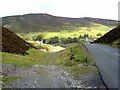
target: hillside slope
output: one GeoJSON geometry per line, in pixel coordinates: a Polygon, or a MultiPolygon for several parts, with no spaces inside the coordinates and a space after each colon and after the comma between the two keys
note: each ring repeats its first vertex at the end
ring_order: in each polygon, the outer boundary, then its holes
{"type": "Polygon", "coordinates": [[[19,54],[25,54],[25,51],[32,47],[31,45],[22,39],[12,32],[6,28],[2,27],[2,52],[16,53],[19,54]]]}
{"type": "Polygon", "coordinates": [[[115,41],[120,39],[120,26],[119,26],[115,28],[110,31],[103,36],[94,41],[94,43],[107,43],[105,44],[109,43],[109,44],[114,42],[115,41]]]}
{"type": "Polygon", "coordinates": [[[47,14],[27,14],[25,15],[12,16],[4,17],[2,18],[3,26],[6,27],[14,32],[43,32],[47,31],[51,32],[65,30],[75,30],[77,28],[87,26],[85,27],[89,27],[90,25],[95,23],[96,24],[101,24],[107,26],[116,26],[118,22],[114,20],[101,19],[95,18],[91,18],[87,17],[83,18],[72,18],[62,17],[58,17],[47,14]]]}

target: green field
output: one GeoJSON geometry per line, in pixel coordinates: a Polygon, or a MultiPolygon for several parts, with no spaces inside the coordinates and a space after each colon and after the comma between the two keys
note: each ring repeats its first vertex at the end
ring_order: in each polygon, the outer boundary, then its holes
{"type": "Polygon", "coordinates": [[[47,39],[48,39],[52,37],[57,36],[60,38],[65,38],[70,37],[74,38],[72,37],[79,37],[80,35],[89,34],[89,36],[92,36],[93,38],[97,38],[100,36],[95,36],[99,33],[101,33],[103,35],[113,28],[114,27],[109,26],[105,26],[100,24],[93,24],[89,27],[79,27],[75,29],[70,31],[66,30],[62,30],[59,32],[36,32],[22,33],[18,33],[16,34],[26,40],[33,40],[36,36],[41,35],[45,36],[42,38],[47,39]]]}

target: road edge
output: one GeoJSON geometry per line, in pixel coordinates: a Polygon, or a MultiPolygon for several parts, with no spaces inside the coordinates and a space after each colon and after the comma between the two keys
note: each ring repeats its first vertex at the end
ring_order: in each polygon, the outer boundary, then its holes
{"type": "MultiPolygon", "coordinates": [[[[105,87],[106,90],[108,90],[108,86],[106,84],[103,79],[103,77],[100,72],[100,71],[95,62],[94,62],[94,66],[95,66],[98,72],[98,74],[100,77],[100,79],[105,87]]],[[[86,50],[87,51],[89,52],[94,60],[95,61],[95,60],[94,56],[90,53],[89,49],[85,46],[86,45],[81,42],[78,43],[82,45],[80,46],[84,46],[82,48],[84,47],[86,50]]],[[[84,50],[85,49],[83,49],[83,50],[84,50]]]]}

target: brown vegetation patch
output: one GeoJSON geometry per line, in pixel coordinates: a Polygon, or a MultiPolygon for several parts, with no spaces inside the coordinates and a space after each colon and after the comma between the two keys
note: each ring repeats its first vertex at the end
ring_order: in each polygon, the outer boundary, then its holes
{"type": "Polygon", "coordinates": [[[105,44],[109,43],[112,43],[116,40],[120,38],[120,26],[117,27],[107,33],[103,36],[94,41],[94,43],[107,43],[105,44]]]}
{"type": "Polygon", "coordinates": [[[21,54],[25,54],[25,51],[32,47],[31,45],[22,39],[12,32],[6,28],[4,27],[2,27],[2,51],[5,52],[14,53],[21,54]]]}

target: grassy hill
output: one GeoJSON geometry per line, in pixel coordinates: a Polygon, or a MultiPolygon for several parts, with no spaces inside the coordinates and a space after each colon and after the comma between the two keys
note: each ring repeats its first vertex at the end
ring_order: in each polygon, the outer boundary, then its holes
{"type": "Polygon", "coordinates": [[[113,20],[102,19],[94,18],[90,18],[86,17],[82,18],[72,18],[62,17],[58,17],[47,14],[27,14],[25,15],[12,16],[4,17],[2,18],[2,22],[3,26],[4,26],[13,31],[14,32],[49,32],[47,31],[51,32],[64,31],[62,30],[72,31],[76,30],[81,27],[91,27],[91,25],[96,24],[98,24],[106,26],[115,26],[117,25],[117,21],[113,20]]]}
{"type": "Polygon", "coordinates": [[[89,34],[89,36],[94,38],[98,38],[101,36],[97,36],[98,33],[102,33],[100,34],[103,35],[108,32],[116,26],[117,26],[118,22],[119,21],[103,19],[93,18],[86,17],[82,18],[73,18],[61,17],[53,16],[48,14],[44,14],[40,13],[42,14],[30,14],[14,16],[3,17],[2,20],[3,21],[2,23],[4,27],[6,27],[15,33],[19,36],[23,38],[25,40],[33,40],[34,37],[35,39],[38,35],[42,34],[46,40],[52,37],[57,36],[60,38],[75,37],[79,37],[80,35],[89,34]]]}

